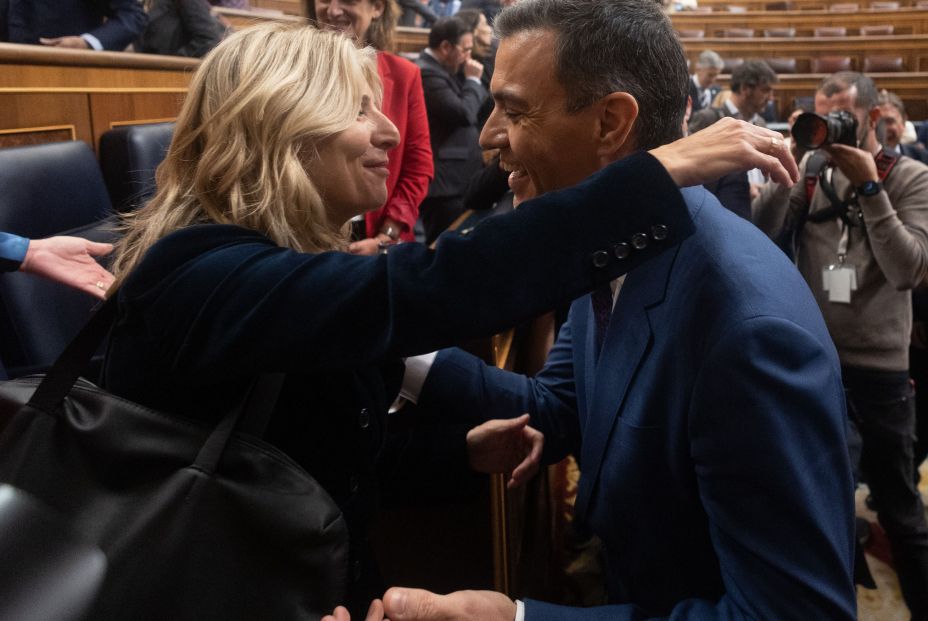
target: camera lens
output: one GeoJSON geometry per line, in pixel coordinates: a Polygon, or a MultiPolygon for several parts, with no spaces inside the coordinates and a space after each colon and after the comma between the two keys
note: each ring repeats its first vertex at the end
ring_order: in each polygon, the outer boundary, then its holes
{"type": "Polygon", "coordinates": [[[817,149],[826,143],[828,136],[828,124],[826,118],[814,113],[803,113],[796,120],[792,128],[791,132],[793,139],[799,147],[805,150],[812,150],[817,149]]]}

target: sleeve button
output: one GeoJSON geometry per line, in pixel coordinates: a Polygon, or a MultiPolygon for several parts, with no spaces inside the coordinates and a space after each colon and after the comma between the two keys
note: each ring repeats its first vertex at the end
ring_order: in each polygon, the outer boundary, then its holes
{"type": "Polygon", "coordinates": [[[592,261],[593,265],[597,268],[603,268],[608,264],[609,260],[609,255],[606,251],[600,250],[592,253],[592,261]]]}
{"type": "Polygon", "coordinates": [[[631,253],[631,249],[627,243],[622,242],[613,246],[613,253],[616,258],[620,260],[626,259],[631,253]]]}
{"type": "Polygon", "coordinates": [[[364,429],[368,428],[370,424],[370,414],[368,408],[363,408],[360,410],[358,422],[360,427],[364,429]]]}
{"type": "Polygon", "coordinates": [[[637,233],[632,236],[631,240],[631,244],[633,248],[637,250],[641,250],[645,249],[648,245],[648,237],[643,233],[637,233]]]}
{"type": "Polygon", "coordinates": [[[656,241],[662,241],[666,239],[668,235],[668,227],[662,224],[658,224],[651,227],[651,234],[652,238],[656,241]]]}

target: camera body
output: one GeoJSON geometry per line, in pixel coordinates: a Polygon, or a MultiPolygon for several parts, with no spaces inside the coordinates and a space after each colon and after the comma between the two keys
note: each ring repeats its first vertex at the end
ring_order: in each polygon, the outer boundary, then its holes
{"type": "Polygon", "coordinates": [[[798,146],[804,150],[812,150],[832,144],[842,144],[853,147],[857,147],[857,137],[858,123],[856,117],[848,111],[840,110],[824,115],[809,112],[801,114],[796,120],[791,131],[791,135],[798,146]]]}

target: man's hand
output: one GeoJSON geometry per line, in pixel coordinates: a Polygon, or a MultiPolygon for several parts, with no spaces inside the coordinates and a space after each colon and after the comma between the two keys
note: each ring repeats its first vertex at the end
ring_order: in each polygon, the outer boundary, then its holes
{"type": "Polygon", "coordinates": [[[79,36],[63,36],[65,37],[49,38],[40,38],[39,41],[42,45],[75,49],[90,49],[90,46],[85,39],[79,36]]]}
{"type": "Polygon", "coordinates": [[[30,241],[25,257],[20,267],[20,271],[37,275],[75,288],[102,299],[106,291],[114,280],[113,275],[99,265],[93,257],[108,254],[113,248],[111,244],[93,242],[78,237],[59,236],[50,238],[30,241]]]}
{"type": "MultiPolygon", "coordinates": [[[[374,599],[369,608],[365,621],[390,621],[384,617],[384,608],[381,600],[374,599]]],[[[342,606],[338,606],[333,612],[333,614],[322,617],[321,621],[350,621],[350,615],[347,609],[342,606]]]]}
{"type": "Polygon", "coordinates": [[[469,463],[472,469],[485,473],[511,473],[507,486],[511,489],[524,484],[538,472],[544,441],[543,434],[527,425],[531,417],[526,414],[517,419],[491,420],[470,430],[466,436],[469,463]]]}
{"type": "Polygon", "coordinates": [[[775,181],[790,187],[800,178],[798,168],[779,133],[728,117],[724,117],[705,129],[669,144],[655,148],[650,152],[667,170],[678,186],[683,187],[704,184],[730,173],[760,168],[775,181]]]}
{"type": "Polygon", "coordinates": [[[465,78],[475,78],[480,79],[482,76],[484,68],[482,64],[472,58],[468,58],[463,65],[463,71],[465,78]]]}
{"type": "Polygon", "coordinates": [[[385,614],[392,621],[514,621],[516,610],[516,604],[503,594],[490,591],[464,591],[454,592],[447,595],[438,595],[424,590],[393,587],[384,594],[383,602],[385,614]]]}
{"type": "Polygon", "coordinates": [[[823,148],[831,156],[832,160],[849,180],[853,186],[857,187],[869,181],[879,181],[879,176],[873,155],[864,150],[841,144],[834,144],[823,148]]]}

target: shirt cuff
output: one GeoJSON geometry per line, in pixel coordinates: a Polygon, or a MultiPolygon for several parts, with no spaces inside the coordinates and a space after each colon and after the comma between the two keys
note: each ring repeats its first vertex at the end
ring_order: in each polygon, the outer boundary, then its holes
{"type": "Polygon", "coordinates": [[[17,271],[20,267],[26,255],[30,241],[30,239],[7,233],[0,233],[0,272],[8,272],[17,271]]]}
{"type": "Polygon", "coordinates": [[[475,82],[477,84],[482,86],[482,82],[480,78],[475,77],[471,76],[469,76],[465,79],[475,82]]]}
{"type": "Polygon", "coordinates": [[[417,405],[422,388],[436,356],[437,352],[432,352],[424,355],[409,357],[405,359],[405,371],[400,392],[400,396],[417,405]]]}
{"type": "Polygon", "coordinates": [[[103,51],[103,46],[101,42],[96,37],[89,33],[86,33],[79,36],[86,41],[91,48],[97,51],[103,51]]]}
{"type": "Polygon", "coordinates": [[[515,600],[516,607],[516,612],[514,621],[524,621],[525,617],[525,606],[521,600],[515,600]]]}

